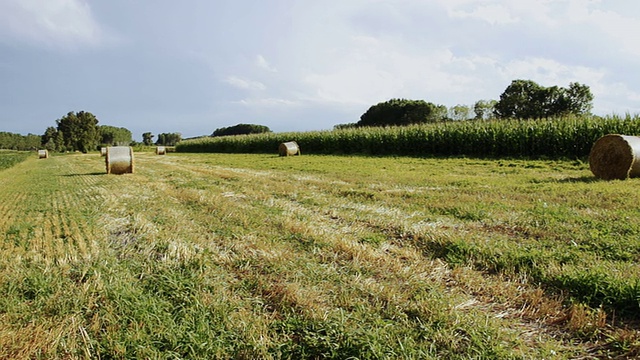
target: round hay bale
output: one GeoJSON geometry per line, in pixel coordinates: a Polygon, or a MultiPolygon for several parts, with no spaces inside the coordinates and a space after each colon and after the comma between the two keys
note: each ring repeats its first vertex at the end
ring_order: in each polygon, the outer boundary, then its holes
{"type": "Polygon", "coordinates": [[[39,159],[45,159],[49,157],[48,150],[44,149],[46,150],[38,150],[38,153],[39,159]]]}
{"type": "Polygon", "coordinates": [[[298,145],[295,141],[289,141],[291,142],[286,142],[279,145],[279,155],[282,156],[289,156],[300,155],[300,149],[298,145]]]}
{"type": "Polygon", "coordinates": [[[167,151],[165,146],[157,146],[156,149],[156,154],[159,155],[166,155],[166,153],[167,151]]]}
{"type": "Polygon", "coordinates": [[[106,156],[107,151],[107,147],[101,147],[101,156],[104,156],[102,157],[106,156]]]}
{"type": "Polygon", "coordinates": [[[134,161],[133,148],[126,146],[116,146],[114,147],[108,147],[106,153],[105,158],[106,168],[107,174],[117,174],[134,173],[134,161]]]}
{"type": "Polygon", "coordinates": [[[614,134],[609,134],[598,139],[594,144],[590,152],[589,159],[590,169],[595,176],[601,179],[607,180],[618,179],[623,180],[630,177],[636,177],[640,176],[640,137],[614,134]]]}

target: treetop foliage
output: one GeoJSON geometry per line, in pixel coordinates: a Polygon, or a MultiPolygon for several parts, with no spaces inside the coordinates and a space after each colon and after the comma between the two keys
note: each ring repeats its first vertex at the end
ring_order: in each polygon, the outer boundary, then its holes
{"type": "Polygon", "coordinates": [[[24,135],[7,132],[0,132],[0,149],[5,149],[23,151],[35,150],[41,147],[41,136],[32,134],[24,135]]]}
{"type": "Polygon", "coordinates": [[[216,129],[211,136],[213,137],[220,136],[241,135],[246,134],[250,134],[267,133],[272,131],[268,127],[263,125],[249,124],[238,124],[233,126],[228,127],[224,127],[216,129]]]}
{"type": "Polygon", "coordinates": [[[568,88],[563,88],[556,86],[548,87],[544,87],[530,80],[514,80],[501,95],[499,100],[495,105],[494,115],[499,118],[533,119],[537,119],[570,115],[582,115],[589,114],[592,107],[593,96],[588,86],[574,82],[570,83],[568,88]]]}
{"type": "Polygon", "coordinates": [[[49,127],[42,137],[42,143],[48,150],[67,151],[76,151],[87,152],[92,149],[96,148],[101,139],[98,124],[98,119],[89,112],[81,111],[76,113],[70,112],[65,116],[56,120],[57,128],[49,127]]]}
{"type": "Polygon", "coordinates": [[[125,128],[106,125],[98,125],[99,122],[96,116],[89,112],[82,111],[78,112],[70,112],[65,116],[56,121],[56,127],[50,126],[41,137],[41,146],[50,151],[77,151],[86,152],[97,149],[99,144],[106,145],[126,146],[132,142],[132,134],[129,130],[125,128]]]}
{"type": "Polygon", "coordinates": [[[370,107],[360,118],[360,121],[355,124],[358,126],[382,126],[407,125],[441,121],[447,118],[447,108],[442,105],[438,105],[422,100],[396,99],[391,99],[385,102],[382,102],[370,107]]]}
{"type": "Polygon", "coordinates": [[[155,143],[156,145],[169,146],[174,146],[183,139],[180,133],[162,133],[158,135],[158,139],[155,143]]]}
{"type": "Polygon", "coordinates": [[[106,125],[102,125],[98,128],[100,139],[100,144],[104,145],[125,146],[129,145],[133,140],[131,131],[125,128],[106,125]]]}

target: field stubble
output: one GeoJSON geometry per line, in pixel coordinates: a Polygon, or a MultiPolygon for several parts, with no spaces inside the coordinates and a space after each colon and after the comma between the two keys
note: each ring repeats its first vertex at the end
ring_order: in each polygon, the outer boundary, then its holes
{"type": "Polygon", "coordinates": [[[137,173],[118,176],[102,174],[103,160],[97,155],[54,156],[45,162],[32,159],[1,172],[0,220],[0,287],[5,295],[0,301],[0,358],[114,357],[237,358],[586,358],[635,354],[639,347],[630,303],[614,298],[634,297],[632,284],[638,282],[638,225],[635,213],[637,180],[609,182],[594,181],[581,161],[549,161],[308,156],[288,158],[266,155],[171,154],[163,157],[136,153],[137,173]]]}

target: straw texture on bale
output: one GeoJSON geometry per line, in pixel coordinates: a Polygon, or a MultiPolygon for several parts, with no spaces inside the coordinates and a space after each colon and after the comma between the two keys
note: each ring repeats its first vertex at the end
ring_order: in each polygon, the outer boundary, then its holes
{"type": "Polygon", "coordinates": [[[156,154],[159,155],[166,155],[166,147],[164,146],[157,146],[156,149],[156,154]]]}
{"type": "Polygon", "coordinates": [[[106,156],[107,151],[107,147],[101,147],[101,156],[106,156]]]}
{"type": "Polygon", "coordinates": [[[39,159],[45,159],[49,157],[48,150],[44,149],[46,150],[38,150],[38,153],[39,159]]]}
{"type": "Polygon", "coordinates": [[[134,156],[132,147],[122,146],[117,146],[115,147],[108,147],[106,153],[105,158],[106,168],[107,174],[117,174],[134,173],[134,156]]]}
{"type": "Polygon", "coordinates": [[[282,156],[289,156],[300,155],[300,149],[298,145],[295,141],[290,141],[292,142],[286,142],[279,145],[279,155],[282,156]]]}
{"type": "Polygon", "coordinates": [[[623,180],[630,177],[640,177],[640,137],[614,134],[610,134],[602,137],[597,140],[592,147],[589,157],[590,168],[593,174],[600,179],[609,180],[618,179],[623,180]]]}

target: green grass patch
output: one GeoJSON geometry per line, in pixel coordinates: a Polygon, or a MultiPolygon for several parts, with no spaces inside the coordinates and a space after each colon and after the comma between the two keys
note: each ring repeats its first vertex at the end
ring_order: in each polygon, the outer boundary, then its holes
{"type": "Polygon", "coordinates": [[[0,150],[0,170],[6,169],[11,167],[25,160],[33,155],[33,153],[29,152],[20,151],[0,150]]]}
{"type": "Polygon", "coordinates": [[[347,358],[489,358],[496,359],[593,357],[596,342],[603,354],[621,356],[637,351],[638,337],[629,332],[637,318],[640,247],[640,221],[636,216],[638,179],[608,182],[593,179],[585,162],[578,160],[545,160],[331,156],[306,155],[284,158],[270,154],[168,154],[136,153],[136,174],[106,175],[103,158],[96,154],[73,154],[26,162],[1,172],[0,213],[0,358],[347,358]]]}

